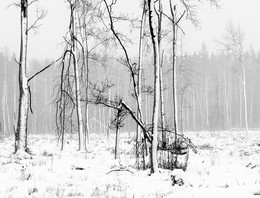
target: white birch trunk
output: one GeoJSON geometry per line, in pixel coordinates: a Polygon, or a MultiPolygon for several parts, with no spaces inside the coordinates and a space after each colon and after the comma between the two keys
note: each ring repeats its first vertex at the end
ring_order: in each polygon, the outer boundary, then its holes
{"type": "Polygon", "coordinates": [[[245,120],[246,134],[248,138],[248,117],[247,102],[246,87],[246,81],[245,74],[245,70],[243,65],[241,65],[243,78],[243,84],[242,82],[243,86],[243,92],[244,102],[245,116],[245,120]]]}
{"type": "Polygon", "coordinates": [[[28,1],[26,0],[21,0],[21,31],[20,52],[19,73],[19,100],[18,117],[17,130],[15,133],[15,152],[22,151],[20,152],[25,152],[27,149],[27,129],[28,109],[29,106],[28,101],[28,93],[29,95],[28,86],[28,80],[26,76],[27,53],[28,27],[28,1]]]}
{"type": "Polygon", "coordinates": [[[159,90],[159,52],[158,39],[157,30],[158,24],[156,21],[156,15],[154,1],[152,0],[148,0],[149,14],[149,23],[150,31],[153,47],[154,68],[154,94],[153,107],[152,126],[153,124],[152,131],[152,138],[151,159],[151,173],[157,173],[158,171],[157,153],[158,139],[158,125],[159,105],[159,97],[160,99],[159,90]]]}
{"type": "Polygon", "coordinates": [[[205,98],[206,102],[205,100],[206,104],[205,103],[206,106],[206,125],[208,129],[209,127],[209,111],[208,96],[208,81],[206,77],[206,80],[205,87],[206,85],[205,90],[205,96],[206,94],[205,98]]]}
{"type": "MultiPolygon", "coordinates": [[[[141,120],[143,120],[142,109],[142,90],[141,92],[142,84],[142,79],[143,61],[143,48],[144,30],[146,17],[146,13],[145,8],[146,10],[145,2],[144,0],[143,10],[142,15],[140,32],[139,45],[139,52],[138,67],[137,92],[137,113],[137,117],[141,120]]],[[[139,168],[139,154],[138,143],[141,130],[141,128],[137,123],[136,140],[136,159],[137,165],[139,168]]]]}
{"type": "Polygon", "coordinates": [[[177,141],[178,127],[178,116],[177,99],[177,80],[176,75],[177,71],[176,48],[177,33],[176,28],[176,14],[173,9],[172,4],[170,4],[171,8],[172,22],[172,42],[172,56],[173,77],[173,98],[174,116],[173,121],[174,125],[175,135],[175,141],[177,141]]]}
{"type": "Polygon", "coordinates": [[[80,82],[79,77],[80,79],[79,72],[79,68],[77,58],[76,39],[75,40],[76,34],[76,21],[75,10],[72,10],[73,14],[72,23],[71,37],[72,41],[72,53],[74,58],[73,62],[74,66],[74,71],[75,85],[76,109],[77,119],[78,123],[78,131],[79,149],[77,150],[84,150],[85,148],[84,138],[83,121],[82,110],[81,97],[80,82]]]}
{"type": "Polygon", "coordinates": [[[37,96],[36,91],[37,87],[35,86],[37,86],[36,79],[33,79],[33,86],[34,102],[34,115],[33,119],[32,126],[33,131],[31,131],[35,134],[37,131],[37,121],[36,123],[37,119],[37,106],[36,99],[37,101],[36,96],[37,96]]]}
{"type": "Polygon", "coordinates": [[[3,120],[3,130],[4,136],[5,136],[7,132],[6,125],[6,119],[4,118],[6,118],[5,114],[6,116],[5,111],[5,93],[6,95],[5,90],[5,86],[4,86],[2,102],[2,106],[3,120]]]}

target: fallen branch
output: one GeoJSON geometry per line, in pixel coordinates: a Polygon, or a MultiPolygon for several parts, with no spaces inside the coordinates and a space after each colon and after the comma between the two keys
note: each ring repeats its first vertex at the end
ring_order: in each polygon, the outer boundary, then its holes
{"type": "Polygon", "coordinates": [[[115,170],[111,170],[105,174],[108,174],[112,172],[119,171],[126,171],[131,173],[134,174],[134,172],[133,172],[128,169],[113,169],[115,170]]]}
{"type": "Polygon", "coordinates": [[[85,168],[81,167],[77,167],[74,165],[72,165],[71,168],[73,170],[85,170],[85,168]]]}
{"type": "Polygon", "coordinates": [[[148,132],[147,131],[147,130],[142,122],[135,114],[132,110],[125,102],[121,100],[121,102],[120,102],[122,105],[129,113],[136,122],[142,129],[144,134],[144,137],[150,142],[152,142],[152,140],[148,132]]]}

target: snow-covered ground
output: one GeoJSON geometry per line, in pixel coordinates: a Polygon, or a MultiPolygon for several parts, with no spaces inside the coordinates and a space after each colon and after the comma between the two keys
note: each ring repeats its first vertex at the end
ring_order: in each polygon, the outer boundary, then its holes
{"type": "Polygon", "coordinates": [[[29,146],[33,153],[32,157],[28,159],[21,159],[14,155],[12,155],[14,138],[12,137],[0,139],[0,197],[93,197],[172,197],[176,198],[207,197],[211,198],[238,197],[244,198],[251,197],[260,197],[260,132],[252,131],[247,138],[245,132],[191,132],[187,134],[198,148],[198,154],[190,153],[189,164],[186,172],[181,174],[185,184],[182,186],[172,186],[171,177],[172,171],[160,169],[160,173],[149,176],[149,170],[141,171],[134,169],[135,164],[134,153],[134,138],[130,138],[127,134],[121,134],[120,143],[120,159],[114,161],[114,140],[112,135],[109,142],[95,135],[91,134],[91,141],[87,152],[80,152],[76,151],[77,147],[76,140],[71,139],[66,142],[64,151],[60,151],[60,147],[57,143],[55,136],[49,135],[31,135],[29,138],[29,146]],[[119,169],[124,171],[110,171],[119,169]]]}

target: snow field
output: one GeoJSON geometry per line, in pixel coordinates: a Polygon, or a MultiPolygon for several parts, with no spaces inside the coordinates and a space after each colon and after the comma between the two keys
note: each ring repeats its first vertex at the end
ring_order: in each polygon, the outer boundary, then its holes
{"type": "Polygon", "coordinates": [[[91,139],[86,152],[78,152],[76,139],[68,138],[63,151],[61,151],[55,137],[51,135],[33,135],[29,137],[29,146],[33,153],[33,155],[27,159],[20,159],[16,156],[12,154],[14,141],[13,137],[5,138],[0,140],[0,197],[172,197],[176,198],[180,197],[184,198],[197,197],[234,197],[238,198],[257,197],[260,193],[260,132],[250,132],[248,139],[243,132],[226,132],[217,133],[207,132],[189,132],[187,134],[198,148],[198,154],[190,153],[189,164],[186,172],[179,173],[185,182],[183,186],[172,186],[171,175],[179,170],[172,171],[160,169],[160,173],[149,176],[149,170],[139,171],[135,169],[134,146],[134,142],[125,134],[120,134],[120,159],[115,160],[113,155],[114,147],[114,138],[112,134],[109,142],[103,140],[98,136],[91,134],[91,139]]]}

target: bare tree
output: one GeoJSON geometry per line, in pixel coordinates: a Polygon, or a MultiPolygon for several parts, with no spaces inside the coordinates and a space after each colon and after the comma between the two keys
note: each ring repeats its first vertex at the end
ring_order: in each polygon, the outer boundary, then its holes
{"type": "Polygon", "coordinates": [[[151,173],[157,173],[158,171],[157,153],[158,139],[158,128],[159,108],[159,103],[160,97],[159,92],[160,94],[159,79],[159,74],[160,66],[159,53],[158,34],[157,30],[158,26],[158,20],[156,20],[156,15],[155,4],[154,0],[148,0],[148,16],[150,32],[153,48],[153,55],[154,75],[154,95],[153,106],[152,127],[152,138],[151,159],[151,173]]]}
{"type": "MultiPolygon", "coordinates": [[[[30,2],[27,0],[21,0],[19,5],[20,9],[20,25],[21,29],[20,38],[20,58],[18,63],[19,65],[19,98],[18,115],[17,126],[15,130],[15,153],[19,152],[21,153],[28,152],[27,143],[27,131],[28,115],[28,111],[30,106],[31,96],[30,88],[28,84],[35,77],[44,71],[57,62],[58,62],[60,58],[54,61],[30,77],[27,77],[27,55],[28,37],[29,31],[33,30],[36,31],[39,26],[39,22],[46,16],[47,12],[44,10],[37,10],[37,17],[35,21],[29,26],[28,19],[28,12],[29,6],[33,3],[38,2],[35,0],[30,2]]],[[[31,111],[32,113],[32,109],[30,107],[31,111]]]]}
{"type": "Polygon", "coordinates": [[[76,25],[76,12],[77,0],[73,1],[68,0],[68,1],[70,5],[70,23],[69,30],[71,42],[70,45],[71,49],[70,52],[72,56],[74,68],[75,88],[75,100],[76,110],[78,130],[79,147],[78,150],[84,150],[85,148],[83,125],[82,106],[81,101],[81,97],[80,80],[78,60],[77,51],[77,44],[76,25]]]}
{"type": "Polygon", "coordinates": [[[4,83],[3,89],[4,94],[3,92],[2,102],[3,118],[3,130],[4,136],[6,135],[9,130],[10,132],[10,121],[9,110],[7,100],[8,91],[7,88],[7,71],[6,67],[7,67],[5,64],[4,69],[4,80],[5,78],[4,83]]]}
{"type": "MultiPolygon", "coordinates": [[[[89,83],[89,53],[88,40],[87,25],[88,9],[88,5],[87,7],[88,2],[86,2],[83,0],[80,1],[78,1],[78,8],[75,9],[75,15],[77,15],[77,18],[73,19],[78,21],[78,25],[79,26],[74,29],[78,28],[80,37],[76,39],[79,41],[81,37],[81,43],[80,44],[82,49],[81,52],[82,61],[81,76],[81,81],[79,81],[81,84],[82,88],[82,90],[84,85],[85,93],[85,112],[84,117],[84,139],[85,145],[84,145],[86,148],[86,143],[89,143],[89,107],[88,103],[89,83]],[[83,75],[83,71],[84,73],[86,75],[83,75]]],[[[90,4],[91,5],[92,1],[90,4]]]]}
{"type": "Polygon", "coordinates": [[[60,77],[59,88],[57,94],[56,102],[57,106],[56,111],[56,124],[59,135],[61,139],[61,149],[63,149],[64,134],[68,129],[72,132],[74,128],[73,120],[74,110],[76,110],[76,129],[78,133],[78,150],[80,151],[86,149],[86,139],[84,136],[83,120],[82,109],[82,92],[81,88],[82,81],[80,78],[79,62],[78,53],[79,45],[83,46],[82,45],[77,38],[77,31],[76,33],[77,22],[76,11],[79,1],[73,0],[67,0],[70,6],[70,21],[68,30],[69,38],[64,37],[67,44],[62,58],[62,67],[60,77]],[[65,66],[67,61],[67,67],[65,66]],[[70,110],[70,112],[67,111],[70,110]]]}
{"type": "Polygon", "coordinates": [[[77,30],[76,34],[78,35],[77,40],[81,49],[79,55],[80,55],[82,64],[80,69],[81,73],[80,75],[81,81],[82,90],[84,89],[84,92],[82,91],[82,98],[84,98],[85,104],[84,108],[85,112],[84,119],[85,134],[86,142],[89,143],[89,106],[88,102],[89,88],[89,74],[90,74],[89,70],[90,66],[91,52],[100,45],[109,39],[102,40],[101,31],[98,28],[98,24],[102,19],[102,14],[99,8],[102,1],[101,0],[95,1],[97,0],[79,0],[78,5],[75,11],[77,19],[77,30]],[[91,38],[95,39],[96,43],[99,39],[101,41],[96,44],[91,49],[90,44],[92,42],[91,38]]]}
{"type": "Polygon", "coordinates": [[[23,151],[27,151],[27,121],[28,117],[29,99],[29,92],[28,81],[26,75],[27,53],[28,30],[28,0],[21,0],[21,6],[20,4],[21,9],[20,18],[21,35],[20,39],[20,51],[19,72],[19,89],[20,91],[19,100],[18,119],[17,128],[15,132],[15,153],[19,150],[23,151]]]}
{"type": "MultiPolygon", "coordinates": [[[[145,0],[142,5],[143,9],[141,19],[140,35],[139,42],[139,51],[138,64],[132,62],[132,61],[129,56],[127,49],[122,41],[121,34],[117,32],[116,32],[113,19],[117,18],[132,22],[133,20],[129,19],[125,17],[116,17],[112,16],[112,9],[114,5],[115,5],[117,1],[112,1],[110,5],[108,4],[106,0],[104,0],[109,17],[110,23],[110,29],[112,32],[122,50],[123,50],[124,58],[120,59],[120,63],[121,63],[129,69],[130,73],[130,77],[132,81],[133,89],[133,96],[136,101],[137,114],[138,118],[142,120],[143,119],[141,103],[142,86],[141,81],[142,72],[143,56],[143,40],[145,32],[144,31],[146,18],[147,6],[147,4],[145,0]]],[[[140,126],[137,126],[136,137],[136,149],[137,167],[138,165],[138,142],[140,130],[140,126]]]]}
{"type": "MultiPolygon", "coordinates": [[[[245,41],[245,36],[240,26],[235,27],[232,23],[229,23],[226,27],[226,31],[223,40],[225,41],[221,42],[220,42],[226,50],[232,54],[235,58],[238,63],[239,69],[238,71],[235,71],[235,73],[242,86],[243,97],[244,103],[244,111],[245,109],[244,115],[246,132],[247,136],[248,134],[248,116],[247,103],[246,82],[246,77],[245,66],[246,68],[245,61],[245,53],[244,49],[245,41]]],[[[241,107],[240,110],[241,112],[241,107]]]]}
{"type": "MultiPolygon", "coordinates": [[[[145,30],[146,14],[147,9],[146,0],[145,0],[141,3],[143,3],[142,8],[143,6],[141,19],[140,26],[139,47],[138,62],[137,84],[137,113],[138,113],[137,115],[139,119],[143,120],[142,109],[142,82],[143,64],[143,54],[145,30]]],[[[141,128],[137,123],[136,140],[136,153],[137,167],[139,167],[139,159],[138,144],[141,128]]]]}

